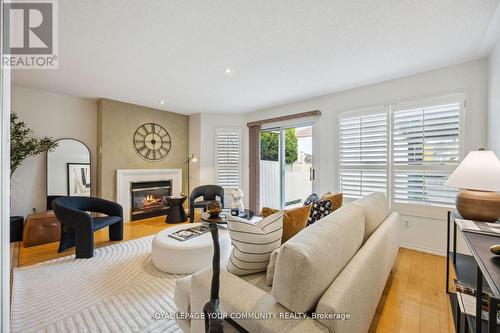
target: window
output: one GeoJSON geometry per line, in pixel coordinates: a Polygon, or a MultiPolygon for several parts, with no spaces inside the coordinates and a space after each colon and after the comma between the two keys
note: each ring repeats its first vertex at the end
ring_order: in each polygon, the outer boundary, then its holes
{"type": "Polygon", "coordinates": [[[433,105],[416,107],[412,105],[395,107],[393,114],[393,170],[394,175],[393,192],[393,201],[404,203],[418,203],[422,202],[430,204],[449,206],[455,202],[456,190],[444,186],[445,181],[460,161],[460,117],[461,103],[457,102],[444,101],[433,105]]]}
{"type": "Polygon", "coordinates": [[[367,110],[368,114],[365,113],[341,117],[340,122],[340,187],[345,196],[353,198],[359,198],[372,192],[380,192],[387,193],[387,171],[388,149],[388,137],[387,133],[388,121],[388,112],[383,108],[375,110],[367,110]]]}
{"type": "Polygon", "coordinates": [[[348,113],[341,115],[339,123],[340,141],[340,188],[346,197],[357,198],[373,192],[385,192],[394,203],[413,204],[422,203],[439,206],[452,206],[455,200],[456,190],[444,186],[444,182],[460,162],[461,154],[461,141],[462,129],[461,116],[465,97],[461,94],[413,103],[390,105],[384,113],[382,108],[367,110],[356,113],[348,113]]]}
{"type": "Polygon", "coordinates": [[[216,176],[217,184],[226,189],[240,188],[240,172],[241,168],[240,163],[241,158],[240,153],[241,137],[241,133],[240,129],[230,128],[218,128],[216,131],[216,176]]]}

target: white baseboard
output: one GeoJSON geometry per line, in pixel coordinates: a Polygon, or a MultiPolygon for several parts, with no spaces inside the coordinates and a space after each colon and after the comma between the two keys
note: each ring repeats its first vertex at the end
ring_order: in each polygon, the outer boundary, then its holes
{"type": "Polygon", "coordinates": [[[400,243],[400,247],[412,250],[423,252],[439,256],[445,257],[446,255],[447,254],[443,251],[438,250],[430,248],[414,246],[414,245],[404,243],[400,243]]]}

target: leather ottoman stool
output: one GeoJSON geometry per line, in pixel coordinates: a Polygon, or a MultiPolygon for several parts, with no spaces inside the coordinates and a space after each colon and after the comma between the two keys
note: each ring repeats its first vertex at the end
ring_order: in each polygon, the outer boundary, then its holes
{"type": "Polygon", "coordinates": [[[28,247],[59,241],[61,233],[61,225],[51,210],[45,213],[30,214],[27,218],[23,232],[23,246],[28,247]]]}

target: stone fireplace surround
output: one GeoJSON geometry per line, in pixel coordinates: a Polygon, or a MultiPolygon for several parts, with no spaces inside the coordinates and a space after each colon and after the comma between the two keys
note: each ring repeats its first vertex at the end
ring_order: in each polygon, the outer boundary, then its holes
{"type": "Polygon", "coordinates": [[[179,195],[182,191],[182,169],[118,169],[116,172],[116,202],[123,206],[124,222],[126,223],[131,221],[131,193],[130,191],[132,182],[157,181],[168,180],[172,180],[172,195],[179,195]]]}

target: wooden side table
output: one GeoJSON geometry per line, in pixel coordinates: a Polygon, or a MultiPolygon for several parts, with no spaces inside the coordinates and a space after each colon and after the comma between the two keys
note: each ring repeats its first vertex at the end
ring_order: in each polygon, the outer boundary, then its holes
{"type": "Polygon", "coordinates": [[[47,212],[43,213],[32,214],[27,217],[23,232],[23,246],[28,247],[59,241],[61,233],[61,225],[51,210],[47,212]]]}

